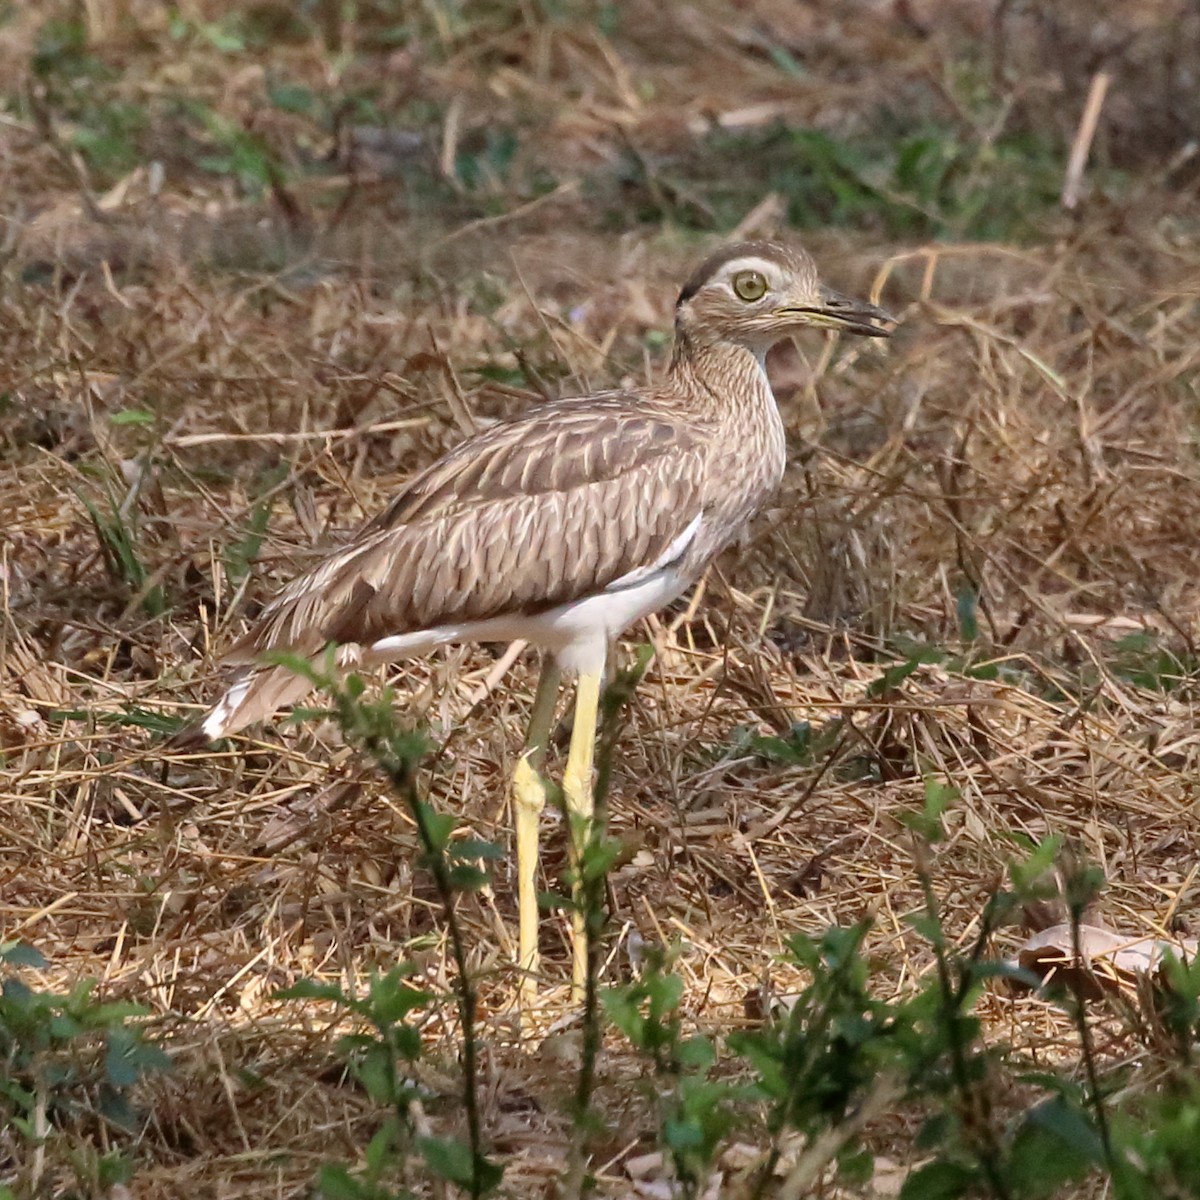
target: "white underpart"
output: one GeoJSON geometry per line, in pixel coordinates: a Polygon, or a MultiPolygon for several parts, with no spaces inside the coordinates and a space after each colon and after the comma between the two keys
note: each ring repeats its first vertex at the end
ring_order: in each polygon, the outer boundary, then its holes
{"type": "MultiPolygon", "coordinates": [[[[342,668],[378,665],[421,655],[441,645],[466,642],[527,641],[554,655],[565,671],[594,674],[603,670],[610,643],[628,627],[682,595],[695,579],[694,571],[683,572],[680,563],[703,527],[703,514],[697,514],[652,563],[639,567],[612,582],[603,592],[535,614],[508,614],[483,620],[453,623],[383,638],[369,644],[344,644],[337,649],[337,665],[342,668]]],[[[256,679],[257,669],[235,680],[201,725],[206,736],[213,740],[240,726],[236,712],[256,679]]]]}
{"type": "Polygon", "coordinates": [[[381,639],[366,648],[365,659],[377,662],[395,661],[424,653],[444,643],[525,640],[553,654],[566,671],[589,673],[602,670],[609,644],[626,628],[680,596],[693,581],[692,576],[668,565],[621,589],[607,591],[533,615],[510,614],[484,620],[447,625],[381,639]]]}
{"type": "Polygon", "coordinates": [[[593,672],[603,668],[608,645],[630,625],[674,600],[686,590],[693,578],[680,572],[677,566],[701,529],[704,516],[699,512],[653,562],[637,568],[609,584],[603,592],[536,614],[508,614],[484,620],[452,624],[384,638],[366,647],[364,658],[373,661],[394,661],[423,653],[439,645],[455,642],[526,640],[553,654],[566,671],[593,672]]]}

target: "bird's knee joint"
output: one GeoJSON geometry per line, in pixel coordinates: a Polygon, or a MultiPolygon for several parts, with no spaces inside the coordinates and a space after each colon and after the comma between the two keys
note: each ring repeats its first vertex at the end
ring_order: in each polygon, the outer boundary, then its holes
{"type": "Polygon", "coordinates": [[[568,765],[564,772],[563,781],[564,790],[576,794],[590,787],[590,771],[585,772],[572,766],[568,765]]]}
{"type": "Polygon", "coordinates": [[[591,816],[593,805],[591,771],[584,772],[575,770],[568,767],[563,778],[563,790],[569,810],[579,815],[591,816]]]}
{"type": "Polygon", "coordinates": [[[526,757],[522,756],[518,761],[513,776],[513,792],[516,803],[520,808],[539,815],[545,806],[546,798],[545,785],[539,773],[535,770],[526,757]]]}

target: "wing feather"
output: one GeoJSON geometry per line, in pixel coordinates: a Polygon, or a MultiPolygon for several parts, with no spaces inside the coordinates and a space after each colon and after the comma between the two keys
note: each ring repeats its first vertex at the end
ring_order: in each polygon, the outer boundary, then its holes
{"type": "Polygon", "coordinates": [[[347,545],[286,587],[264,610],[257,622],[225,657],[228,662],[252,662],[268,649],[313,654],[330,642],[367,643],[389,636],[512,613],[533,614],[602,590],[668,553],[702,513],[705,438],[630,396],[611,394],[581,402],[558,402],[492,428],[463,443],[417,477],[347,545]]]}

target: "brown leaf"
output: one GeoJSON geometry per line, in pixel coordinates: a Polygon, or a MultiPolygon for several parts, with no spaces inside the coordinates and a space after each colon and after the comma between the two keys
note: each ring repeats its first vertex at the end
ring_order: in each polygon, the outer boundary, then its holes
{"type": "Polygon", "coordinates": [[[1097,998],[1106,991],[1136,987],[1139,976],[1149,975],[1158,971],[1167,952],[1190,959],[1197,955],[1199,945],[1195,939],[1182,939],[1178,942],[1149,938],[1130,938],[1095,925],[1083,924],[1078,930],[1079,954],[1077,958],[1071,924],[1061,923],[1032,935],[1018,951],[1017,963],[1043,980],[1065,983],[1089,998],[1097,998]]]}

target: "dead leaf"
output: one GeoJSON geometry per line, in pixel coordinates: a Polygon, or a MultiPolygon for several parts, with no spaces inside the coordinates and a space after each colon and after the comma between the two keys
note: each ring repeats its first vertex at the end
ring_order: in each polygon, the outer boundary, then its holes
{"type": "Polygon", "coordinates": [[[1177,942],[1148,938],[1130,938],[1095,925],[1083,924],[1078,929],[1079,954],[1077,958],[1071,924],[1061,922],[1035,934],[1018,950],[1017,964],[1047,982],[1053,981],[1067,984],[1088,998],[1097,998],[1108,991],[1137,987],[1138,977],[1157,973],[1167,952],[1184,959],[1194,959],[1200,949],[1197,939],[1181,939],[1177,942]]]}

